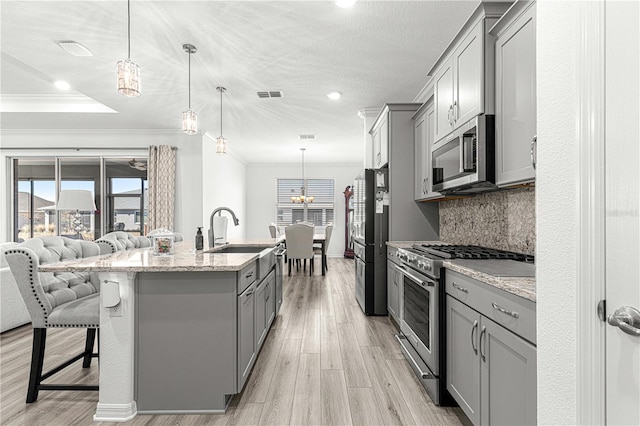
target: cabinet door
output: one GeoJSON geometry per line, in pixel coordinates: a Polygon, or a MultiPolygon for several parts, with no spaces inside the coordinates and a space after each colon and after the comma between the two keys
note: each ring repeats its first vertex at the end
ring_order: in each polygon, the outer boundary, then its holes
{"type": "Polygon", "coordinates": [[[453,108],[454,126],[456,128],[470,120],[474,117],[484,112],[483,96],[484,84],[484,54],[483,37],[484,21],[480,21],[465,38],[453,54],[454,81],[453,108]]]}
{"type": "Polygon", "coordinates": [[[480,343],[481,359],[481,393],[482,397],[481,420],[481,425],[535,425],[537,420],[536,413],[536,348],[532,345],[518,336],[483,316],[480,329],[485,331],[480,343]]]}
{"type": "Polygon", "coordinates": [[[464,412],[474,425],[478,425],[480,420],[480,365],[478,357],[478,343],[480,316],[477,312],[447,294],[446,300],[447,306],[447,389],[458,403],[464,412]]]}
{"type": "Polygon", "coordinates": [[[389,150],[389,122],[388,118],[391,113],[389,113],[383,120],[380,129],[380,155],[381,159],[380,164],[376,167],[383,167],[387,164],[389,160],[388,156],[389,150]]]}
{"type": "Polygon", "coordinates": [[[536,37],[535,4],[515,21],[496,41],[496,184],[504,185],[535,180],[535,172],[531,159],[531,145],[536,132],[536,37]]]}
{"type": "Polygon", "coordinates": [[[444,196],[440,193],[432,190],[433,180],[433,175],[432,170],[433,170],[431,149],[434,143],[435,109],[433,105],[427,109],[426,114],[427,114],[425,132],[425,139],[423,151],[427,153],[423,157],[423,164],[422,171],[423,169],[424,192],[424,199],[429,199],[429,200],[441,198],[444,196]]]}
{"type": "Polygon", "coordinates": [[[265,302],[266,324],[265,335],[268,331],[275,318],[277,300],[276,299],[276,278],[275,273],[272,272],[268,277],[267,290],[265,302]]]}
{"type": "Polygon", "coordinates": [[[399,323],[399,297],[398,274],[398,268],[393,262],[389,261],[387,263],[387,289],[388,311],[391,316],[399,323]]]}
{"type": "Polygon", "coordinates": [[[426,163],[425,159],[427,155],[425,139],[427,135],[426,112],[415,118],[414,124],[414,200],[422,200],[425,196],[425,176],[426,172],[425,169],[426,163]]]}
{"type": "Polygon", "coordinates": [[[250,372],[255,358],[255,290],[255,282],[245,290],[242,294],[238,296],[238,377],[238,393],[241,391],[250,372]]]}
{"type": "Polygon", "coordinates": [[[263,342],[266,335],[266,308],[267,298],[269,294],[267,290],[268,288],[268,279],[265,278],[258,286],[255,293],[255,342],[256,352],[258,352],[263,342]]]}
{"type": "Polygon", "coordinates": [[[451,60],[447,60],[435,73],[434,78],[434,95],[435,117],[435,141],[437,142],[452,131],[452,119],[453,97],[454,92],[453,87],[453,70],[451,60]]]}
{"type": "Polygon", "coordinates": [[[372,163],[374,168],[380,168],[381,163],[382,159],[381,149],[380,128],[378,127],[372,134],[373,156],[373,161],[372,163]]]}

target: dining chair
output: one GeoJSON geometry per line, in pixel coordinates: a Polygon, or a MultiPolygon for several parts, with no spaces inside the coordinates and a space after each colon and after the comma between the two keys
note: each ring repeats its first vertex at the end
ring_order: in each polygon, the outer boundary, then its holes
{"type": "Polygon", "coordinates": [[[272,222],[269,226],[269,230],[271,238],[276,238],[277,236],[277,228],[276,224],[272,222]]]}
{"type": "Polygon", "coordinates": [[[82,358],[84,368],[90,367],[91,359],[99,355],[93,353],[96,332],[99,327],[100,310],[99,293],[100,286],[97,273],[80,273],[64,272],[58,273],[38,272],[38,266],[42,264],[100,255],[100,247],[94,242],[70,239],[56,236],[34,238],[4,250],[5,259],[13,275],[30,317],[33,329],[33,337],[31,363],[26,402],[31,403],[37,401],[39,390],[98,390],[98,385],[62,384],[42,384],[43,381],[82,358]],[[83,351],[45,373],[43,369],[47,332],[48,328],[87,328],[87,333],[83,351]]]}
{"type": "Polygon", "coordinates": [[[291,268],[292,260],[304,260],[304,270],[306,270],[306,260],[310,259],[310,275],[313,275],[313,258],[314,254],[313,245],[313,239],[314,227],[298,223],[289,226],[285,228],[285,235],[289,273],[291,276],[291,268]]]}
{"type": "Polygon", "coordinates": [[[100,247],[100,254],[114,253],[118,251],[149,247],[151,246],[151,242],[146,236],[135,236],[123,231],[114,231],[104,235],[94,242],[100,247]]]}
{"type": "Polygon", "coordinates": [[[322,266],[326,272],[328,270],[327,261],[327,257],[326,253],[327,253],[333,229],[333,225],[327,225],[325,228],[325,238],[323,244],[314,244],[314,254],[320,254],[321,258],[322,266]]]}

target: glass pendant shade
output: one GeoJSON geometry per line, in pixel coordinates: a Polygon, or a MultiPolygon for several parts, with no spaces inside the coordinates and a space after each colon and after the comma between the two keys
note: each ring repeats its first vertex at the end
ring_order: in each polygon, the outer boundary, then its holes
{"type": "Polygon", "coordinates": [[[221,136],[219,136],[216,140],[216,153],[221,154],[226,154],[227,152],[227,142],[225,138],[221,136]]]}
{"type": "Polygon", "coordinates": [[[189,109],[189,110],[182,112],[182,131],[187,134],[192,135],[198,133],[198,125],[197,114],[193,111],[189,109]]]}
{"type": "Polygon", "coordinates": [[[140,67],[135,63],[129,59],[117,62],[117,82],[118,92],[126,96],[133,97],[137,97],[141,95],[141,90],[140,67]]]}

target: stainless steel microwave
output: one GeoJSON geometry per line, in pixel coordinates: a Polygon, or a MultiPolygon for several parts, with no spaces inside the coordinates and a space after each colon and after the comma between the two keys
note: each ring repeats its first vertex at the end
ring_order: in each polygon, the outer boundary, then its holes
{"type": "Polygon", "coordinates": [[[433,190],[443,193],[468,194],[496,189],[495,180],[495,117],[491,115],[481,115],[474,118],[432,146],[432,158],[433,190]]]}

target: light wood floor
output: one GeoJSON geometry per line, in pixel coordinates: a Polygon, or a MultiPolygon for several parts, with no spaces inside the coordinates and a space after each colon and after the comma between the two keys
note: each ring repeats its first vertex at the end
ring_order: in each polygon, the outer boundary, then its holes
{"type": "MultiPolygon", "coordinates": [[[[436,408],[419,384],[401,353],[393,337],[396,331],[389,317],[368,317],[363,314],[354,298],[354,260],[330,258],[326,277],[320,275],[319,260],[313,277],[294,271],[290,278],[285,276],[283,306],[268,336],[242,394],[236,395],[226,413],[219,415],[178,415],[164,416],[138,415],[129,425],[268,425],[470,425],[460,408],[436,408]]],[[[37,403],[25,404],[31,346],[32,328],[28,325],[3,333],[0,338],[0,425],[102,425],[91,420],[98,400],[98,392],[75,392],[41,391],[37,403]]],[[[70,329],[49,330],[45,368],[81,350],[84,331],[70,329]]],[[[98,383],[98,369],[95,361],[90,369],[82,369],[80,362],[53,377],[55,382],[98,383]]]]}

